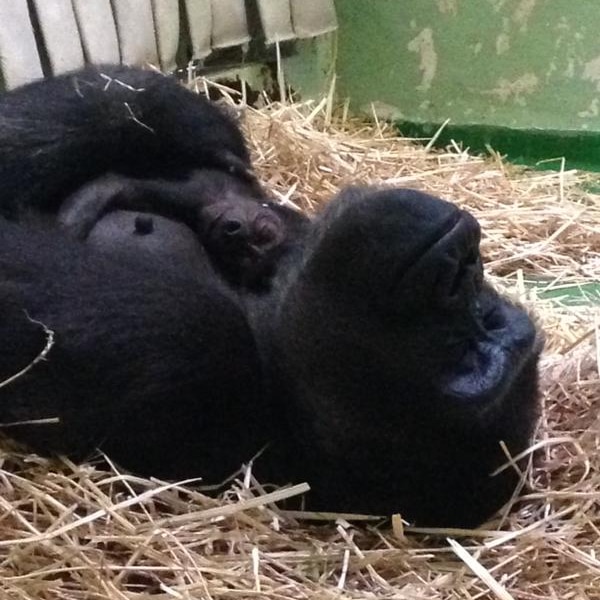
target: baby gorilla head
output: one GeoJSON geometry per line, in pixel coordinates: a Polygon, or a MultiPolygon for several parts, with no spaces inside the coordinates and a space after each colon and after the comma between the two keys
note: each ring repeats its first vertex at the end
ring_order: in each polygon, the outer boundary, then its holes
{"type": "Polygon", "coordinates": [[[226,197],[200,210],[200,220],[202,224],[201,238],[211,258],[228,279],[239,285],[246,287],[253,287],[265,282],[273,275],[285,235],[285,228],[283,222],[268,203],[242,200],[236,197],[226,197]]]}

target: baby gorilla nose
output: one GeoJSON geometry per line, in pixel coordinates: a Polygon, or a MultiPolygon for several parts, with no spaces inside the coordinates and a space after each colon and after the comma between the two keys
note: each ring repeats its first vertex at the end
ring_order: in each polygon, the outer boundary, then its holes
{"type": "Polygon", "coordinates": [[[242,223],[238,220],[225,220],[222,226],[223,233],[227,236],[231,236],[231,237],[240,235],[242,231],[242,223]]]}
{"type": "Polygon", "coordinates": [[[253,245],[266,249],[270,248],[280,243],[281,239],[281,225],[278,219],[275,219],[273,213],[265,213],[264,215],[260,215],[256,220],[253,235],[253,245]]]}
{"type": "Polygon", "coordinates": [[[202,241],[212,260],[230,283],[247,287],[258,287],[267,283],[274,271],[281,247],[285,239],[285,228],[283,222],[271,207],[246,198],[230,198],[217,201],[203,209],[200,213],[201,233],[202,241]]]}
{"type": "Polygon", "coordinates": [[[244,249],[267,249],[274,243],[280,243],[282,236],[282,224],[278,216],[269,207],[265,208],[253,201],[245,199],[241,199],[236,202],[217,202],[201,212],[200,218],[204,225],[203,229],[206,240],[209,245],[233,247],[244,249]]]}

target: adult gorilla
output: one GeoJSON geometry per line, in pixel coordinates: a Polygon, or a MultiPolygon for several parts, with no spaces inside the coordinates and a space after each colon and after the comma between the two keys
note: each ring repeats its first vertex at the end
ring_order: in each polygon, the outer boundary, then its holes
{"type": "Polygon", "coordinates": [[[10,432],[42,453],[65,452],[81,457],[98,446],[127,469],[168,478],[202,475],[209,482],[220,481],[268,444],[256,467],[262,480],[307,480],[313,488],[307,499],[309,508],[383,514],[397,512],[422,525],[468,526],[480,522],[509,498],[519,477],[511,467],[491,478],[490,474],[507,461],[500,441],[514,456],[528,445],[537,411],[537,361],[541,344],[529,316],[484,284],[479,253],[479,225],[469,214],[444,201],[410,190],[349,189],[339,194],[314,221],[268,201],[254,179],[243,140],[234,124],[217,108],[160,75],[124,68],[85,71],[28,86],[0,97],[0,207],[6,219],[0,221],[0,374],[3,380],[29,365],[47,344],[47,327],[56,333],[48,358],[0,390],[0,420],[8,424],[58,417],[59,423],[14,425],[10,432]]]}

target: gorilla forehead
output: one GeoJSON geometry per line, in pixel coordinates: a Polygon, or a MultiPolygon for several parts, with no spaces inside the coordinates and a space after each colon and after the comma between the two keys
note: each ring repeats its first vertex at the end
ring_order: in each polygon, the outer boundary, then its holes
{"type": "MultiPolygon", "coordinates": [[[[405,245],[406,259],[409,263],[430,246],[449,234],[458,240],[477,245],[480,239],[480,226],[472,215],[449,202],[417,190],[409,189],[383,189],[375,191],[367,186],[344,189],[326,208],[322,214],[322,222],[326,224],[327,236],[336,235],[340,238],[352,237],[355,242],[365,238],[363,233],[375,225],[380,242],[394,242],[394,254],[401,250],[398,243],[405,245]],[[342,212],[346,217],[342,220],[337,220],[342,212]],[[456,229],[458,222],[463,222],[463,227],[456,229]],[[364,202],[365,196],[369,198],[368,204],[364,202]]],[[[316,235],[324,234],[323,228],[318,228],[316,235]]]]}
{"type": "MultiPolygon", "coordinates": [[[[479,260],[480,227],[473,216],[449,202],[413,189],[379,189],[362,187],[345,189],[326,207],[314,226],[306,259],[306,269],[322,284],[341,285],[357,296],[372,295],[387,307],[404,290],[415,298],[421,291],[431,296],[436,280],[448,279],[448,272],[457,270],[463,262],[477,264],[479,260]]],[[[445,281],[451,289],[454,281],[445,281]]]]}

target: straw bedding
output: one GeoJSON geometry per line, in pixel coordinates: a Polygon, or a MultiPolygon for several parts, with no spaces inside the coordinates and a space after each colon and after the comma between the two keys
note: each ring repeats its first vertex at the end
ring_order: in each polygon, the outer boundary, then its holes
{"type": "Polygon", "coordinates": [[[549,288],[600,280],[600,200],[588,191],[592,176],[559,169],[554,172],[528,172],[508,165],[495,155],[483,159],[455,146],[439,151],[396,137],[391,127],[344,118],[345,111],[333,112],[329,99],[318,105],[271,106],[245,112],[246,127],[260,177],[280,199],[312,212],[342,186],[354,183],[381,183],[419,188],[455,201],[473,212],[484,226],[482,247],[490,278],[533,309],[546,331],[547,346],[542,365],[543,412],[535,442],[537,457],[523,477],[532,490],[479,530],[414,530],[395,517],[391,526],[374,520],[352,521],[347,516],[323,515],[312,522],[278,509],[275,501],[304,491],[303,485],[273,491],[260,487],[247,467],[220,500],[210,499],[191,484],[172,485],[96,469],[92,464],[77,466],[64,459],[51,461],[24,454],[5,442],[0,451],[0,599],[151,599],[334,598],[420,599],[481,598],[534,600],[554,598],[579,600],[600,597],[600,451],[599,304],[576,305],[539,299],[540,280],[549,288]]]}

